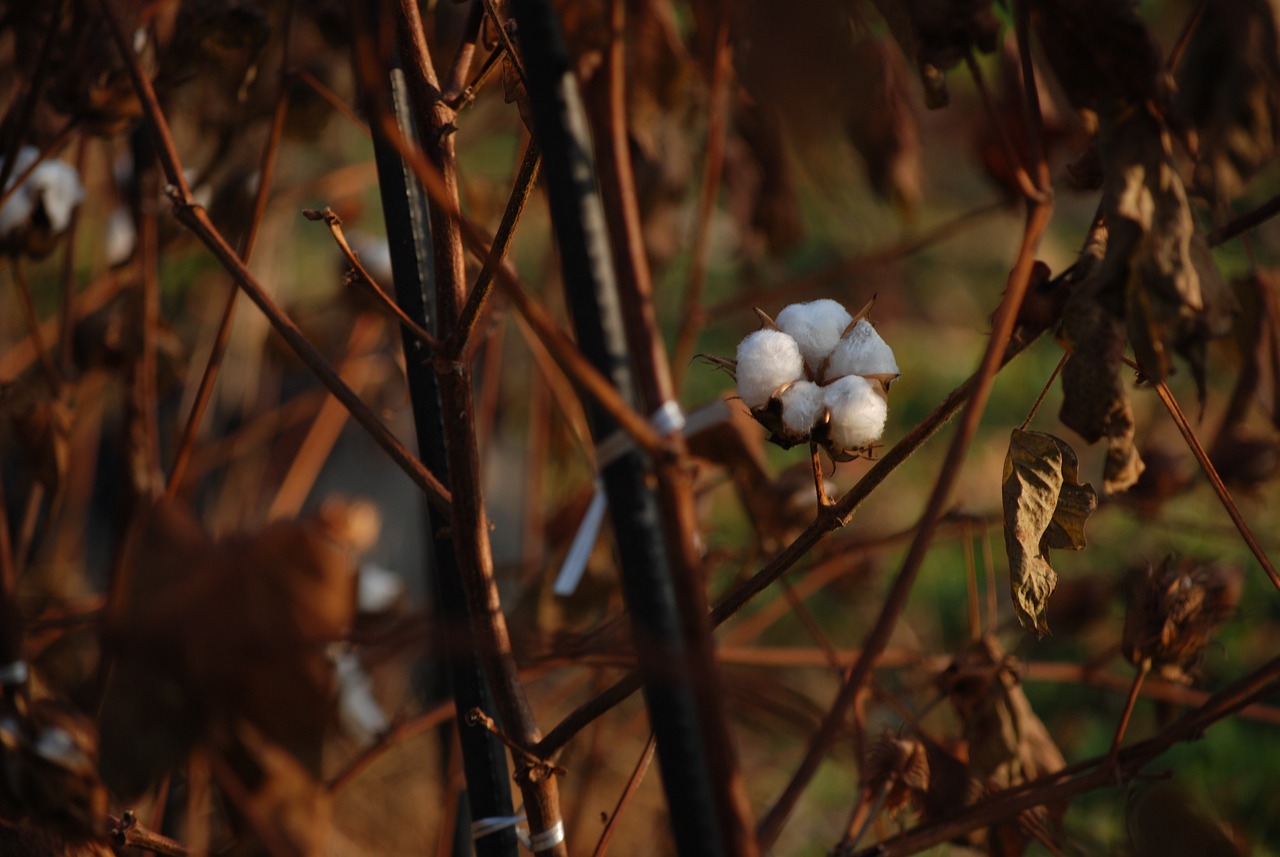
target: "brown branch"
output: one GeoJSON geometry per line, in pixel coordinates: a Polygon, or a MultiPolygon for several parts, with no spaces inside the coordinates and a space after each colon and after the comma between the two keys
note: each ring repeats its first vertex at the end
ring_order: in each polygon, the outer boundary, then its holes
{"type": "Polygon", "coordinates": [[[131,848],[144,850],[168,857],[185,857],[189,853],[187,848],[177,841],[148,829],[139,823],[131,810],[126,812],[118,819],[109,816],[111,842],[115,848],[131,848]]]}
{"type": "Polygon", "coordinates": [[[655,738],[651,733],[639,758],[602,832],[591,857],[604,857],[622,811],[627,803],[637,790],[652,760],[656,746],[655,738]]]}
{"type": "Polygon", "coordinates": [[[495,236],[482,260],[482,266],[460,315],[459,320],[443,349],[444,354],[468,363],[477,341],[474,332],[492,289],[495,272],[502,265],[519,221],[536,182],[541,158],[536,142],[530,138],[526,148],[515,183],[495,236]]]}
{"type": "Polygon", "coordinates": [[[166,189],[174,205],[173,216],[200,239],[234,278],[239,286],[258,307],[289,346],[404,472],[424,491],[430,502],[447,512],[450,500],[449,492],[440,483],[381,422],[368,406],[341,379],[332,366],[269,295],[210,220],[205,210],[194,203],[166,122],[150,82],[143,72],[121,23],[111,7],[111,0],[98,0],[101,13],[108,24],[134,86],[142,101],[147,124],[159,146],[160,162],[171,187],[166,189]]]}
{"type": "Polygon", "coordinates": [[[837,283],[845,283],[852,279],[875,271],[900,261],[913,254],[954,236],[988,215],[1004,210],[1008,206],[1004,200],[997,200],[958,215],[935,226],[921,234],[903,239],[866,255],[841,260],[809,274],[805,274],[785,282],[752,289],[724,300],[706,309],[704,314],[711,319],[719,319],[736,312],[748,311],[763,303],[774,305],[804,297],[837,283]]]}
{"type": "MultiPolygon", "coordinates": [[[[179,438],[165,492],[171,500],[179,490],[197,438],[230,338],[232,325],[240,291],[233,281],[230,286],[218,327],[200,380],[193,398],[192,407],[179,438]]],[[[287,46],[282,62],[279,86],[270,131],[260,159],[258,184],[250,224],[241,244],[240,256],[247,263],[252,255],[263,220],[287,113],[289,92],[284,72],[288,62],[288,38],[294,7],[291,1],[285,19],[283,43],[287,46]]]]}
{"type": "MultiPolygon", "coordinates": [[[[843,525],[886,478],[922,446],[956,414],[977,388],[979,376],[975,374],[954,390],[923,420],[878,460],[849,491],[823,513],[757,573],[736,586],[720,600],[710,612],[713,626],[721,625],[767,588],[808,553],[831,532],[843,525]]],[[[543,756],[559,750],[583,727],[634,693],[641,685],[639,673],[631,672],[601,694],[583,703],[549,732],[537,749],[543,756]]],[[[1019,340],[1011,343],[1003,358],[1004,366],[1031,343],[1019,340]]]]}
{"type": "Polygon", "coordinates": [[[1244,233],[1260,225],[1280,213],[1280,193],[1253,209],[1235,218],[1226,224],[1211,231],[1206,238],[1211,248],[1215,247],[1244,233]]]}
{"type": "Polygon", "coordinates": [[[1040,203],[1033,206],[1017,260],[1010,274],[1004,296],[993,320],[993,332],[977,373],[977,384],[967,404],[907,555],[873,627],[864,640],[862,655],[849,672],[819,731],[813,738],[802,762],[779,798],[762,819],[758,828],[758,836],[764,849],[772,846],[791,812],[834,743],[850,707],[861,692],[870,674],[871,664],[888,643],[928,549],[933,530],[942,518],[969,444],[977,428],[996,374],[1001,364],[1015,326],[1017,314],[1031,278],[1036,248],[1052,214],[1052,205],[1040,203]]]}
{"type": "Polygon", "coordinates": [[[324,221],[337,245],[355,274],[352,279],[362,285],[379,306],[403,325],[435,353],[441,353],[441,345],[436,337],[412,319],[390,296],[376,281],[360,261],[357,254],[350,246],[345,236],[339,216],[327,206],[322,210],[304,209],[301,214],[308,220],[315,222],[324,221]]]}
{"type": "Polygon", "coordinates": [[[1114,769],[1106,756],[1099,756],[994,795],[967,809],[964,813],[926,824],[860,852],[856,857],[903,857],[1012,817],[1035,807],[1067,800],[1077,795],[1102,787],[1114,786],[1116,782],[1132,776],[1175,744],[1199,738],[1209,726],[1248,707],[1275,690],[1275,683],[1280,674],[1280,658],[1276,658],[1208,698],[1202,706],[1186,715],[1157,735],[1122,750],[1116,757],[1114,769]]]}
{"type": "MultiPolygon", "coordinates": [[[[495,576],[480,469],[471,374],[466,364],[439,365],[436,372],[451,490],[451,530],[477,652],[504,725],[513,734],[517,746],[529,748],[542,738],[518,674],[495,576]]],[[[462,230],[460,226],[453,123],[457,113],[443,100],[415,0],[401,0],[396,20],[397,42],[404,60],[408,88],[419,139],[441,180],[442,195],[429,194],[432,248],[435,270],[437,329],[447,337],[458,324],[466,297],[465,264],[462,230]]],[[[517,764],[515,779],[523,795],[531,836],[564,830],[556,778],[543,775],[537,765],[517,764]]],[[[536,853],[550,857],[566,857],[567,849],[562,836],[538,848],[536,853]]]]}

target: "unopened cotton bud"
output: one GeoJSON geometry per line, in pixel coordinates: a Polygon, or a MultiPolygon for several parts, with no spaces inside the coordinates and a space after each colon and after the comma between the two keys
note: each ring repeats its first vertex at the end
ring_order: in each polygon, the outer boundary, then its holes
{"type": "Polygon", "coordinates": [[[810,302],[789,305],[778,314],[776,322],[780,329],[795,339],[805,362],[815,374],[840,340],[841,334],[853,318],[839,302],[829,299],[821,299],[810,302]]]}
{"type": "Polygon", "coordinates": [[[824,412],[823,393],[822,388],[815,383],[807,380],[799,380],[785,388],[779,395],[782,407],[782,421],[786,432],[795,435],[808,435],[824,412]]]}
{"type": "Polygon", "coordinates": [[[841,338],[831,354],[826,373],[827,378],[835,378],[850,375],[881,375],[896,376],[900,373],[892,349],[869,322],[863,319],[841,338]]]}
{"type": "Polygon", "coordinates": [[[832,444],[842,450],[862,449],[881,438],[887,418],[887,402],[866,378],[856,375],[848,375],[837,379],[824,387],[824,403],[830,414],[829,437],[832,444]]]}
{"type": "Polygon", "coordinates": [[[737,363],[735,372],[740,396],[749,407],[756,408],[764,406],[779,388],[804,376],[803,361],[796,341],[785,333],[769,329],[763,329],[749,335],[740,342],[737,351],[737,363]]]}

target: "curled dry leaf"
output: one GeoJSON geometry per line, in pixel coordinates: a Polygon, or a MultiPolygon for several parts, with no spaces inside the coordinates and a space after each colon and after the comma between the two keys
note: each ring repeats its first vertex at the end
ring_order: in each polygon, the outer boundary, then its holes
{"type": "Polygon", "coordinates": [[[868,748],[864,768],[864,787],[871,800],[875,800],[883,792],[882,808],[889,813],[896,812],[928,792],[931,780],[928,754],[924,743],[910,738],[897,738],[887,734],[882,736],[868,748]]]}
{"type": "Polygon", "coordinates": [[[1013,430],[1005,462],[1002,486],[1005,540],[1009,558],[1013,601],[1019,621],[1042,635],[1049,631],[1046,619],[1046,607],[1058,577],[1049,563],[1049,549],[1079,550],[1085,546],[1084,524],[1097,505],[1097,496],[1091,485],[1079,483],[1077,459],[1072,449],[1060,439],[1045,433],[1013,430]]]}
{"type": "Polygon", "coordinates": [[[852,56],[853,63],[847,71],[852,85],[848,88],[850,102],[844,126],[849,138],[864,160],[873,189],[883,198],[897,201],[908,214],[916,211],[922,199],[922,150],[915,107],[905,62],[899,47],[889,40],[867,37],[860,42],[852,56]]]}
{"type": "Polygon", "coordinates": [[[949,94],[943,72],[956,66],[975,48],[985,53],[993,52],[998,45],[1000,24],[994,13],[992,0],[911,0],[905,3],[873,0],[907,57],[917,65],[925,91],[927,107],[936,109],[949,104],[949,94]]]}
{"type": "Polygon", "coordinates": [[[1242,574],[1239,568],[1191,560],[1177,561],[1170,556],[1157,566],[1147,565],[1130,573],[1128,599],[1121,650],[1131,663],[1138,665],[1149,659],[1153,670],[1169,680],[1188,681],[1199,661],[1203,650],[1217,630],[1234,612],[1241,594],[1242,574]]]}
{"type": "Polygon", "coordinates": [[[1223,433],[1229,434],[1244,421],[1255,402],[1266,413],[1275,427],[1280,430],[1280,278],[1275,271],[1257,269],[1251,275],[1233,282],[1234,291],[1241,308],[1234,335],[1240,354],[1242,365],[1223,424],[1223,433]]]}

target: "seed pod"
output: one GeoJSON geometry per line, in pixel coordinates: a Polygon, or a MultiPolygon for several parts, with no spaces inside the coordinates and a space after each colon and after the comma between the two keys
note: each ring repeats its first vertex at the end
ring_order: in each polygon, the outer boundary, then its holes
{"type": "Polygon", "coordinates": [[[1203,650],[1219,627],[1234,611],[1239,601],[1242,582],[1239,568],[1187,560],[1177,563],[1171,555],[1158,566],[1150,566],[1131,572],[1122,646],[1123,655],[1135,666],[1150,658],[1152,668],[1169,680],[1188,681],[1199,661],[1203,650]]]}

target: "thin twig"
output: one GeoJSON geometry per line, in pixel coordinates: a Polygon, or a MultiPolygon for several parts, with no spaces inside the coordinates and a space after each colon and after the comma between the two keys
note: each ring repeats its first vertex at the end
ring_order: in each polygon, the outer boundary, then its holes
{"type": "Polygon", "coordinates": [[[23,315],[34,343],[39,362],[55,397],[63,386],[63,378],[41,333],[41,325],[34,304],[30,286],[23,269],[21,256],[15,255],[10,258],[10,268],[23,315]]]}
{"type": "Polygon", "coordinates": [[[615,807],[609,818],[593,852],[591,857],[604,857],[622,811],[627,803],[637,790],[645,775],[652,760],[656,745],[655,736],[651,733],[615,807]]]}
{"type": "MultiPolygon", "coordinates": [[[[165,491],[167,497],[173,499],[181,485],[228,346],[240,289],[232,281],[225,301],[221,318],[186,420],[179,438],[165,491]]],[[[260,159],[259,176],[251,218],[240,248],[240,255],[247,265],[252,255],[265,213],[288,108],[289,90],[284,72],[289,60],[288,46],[294,3],[290,0],[285,18],[283,43],[286,47],[282,60],[278,91],[269,134],[260,159]]]]}
{"type": "Polygon", "coordinates": [[[916,253],[957,235],[987,216],[1005,210],[1008,204],[1003,200],[996,200],[963,213],[941,223],[918,235],[903,239],[865,255],[839,261],[817,271],[780,283],[771,284],[740,293],[711,306],[704,311],[708,319],[720,319],[737,312],[747,311],[762,303],[774,305],[816,293],[837,283],[845,284],[851,280],[896,263],[916,253]]]}
{"type": "Polygon", "coordinates": [[[330,88],[308,71],[303,68],[294,72],[295,77],[310,87],[341,114],[352,124],[368,136],[370,132],[369,127],[349,105],[344,101],[330,88]]]}
{"type": "Polygon", "coordinates": [[[1136,671],[1123,711],[1119,719],[1110,749],[1109,756],[1113,763],[1118,754],[1122,744],[1124,735],[1127,730],[1130,718],[1136,704],[1144,680],[1151,668],[1151,658],[1144,658],[1136,671]]]}
{"type": "Polygon", "coordinates": [[[350,388],[343,383],[332,366],[306,338],[298,327],[279,307],[209,219],[207,213],[193,201],[190,188],[184,176],[168,127],[149,80],[143,72],[122,25],[111,6],[111,0],[98,0],[99,10],[108,24],[134,86],[142,102],[147,123],[159,145],[160,162],[171,187],[166,190],[174,204],[174,216],[208,247],[267,318],[275,329],[315,375],[344,405],[397,465],[422,489],[432,503],[445,510],[449,508],[449,492],[407,449],[350,388]]]}
{"type": "MultiPolygon", "coordinates": [[[[1170,414],[1191,451],[1196,458],[1215,492],[1244,540],[1275,587],[1280,590],[1280,576],[1263,548],[1242,516],[1235,502],[1166,383],[1160,380],[1153,385],[1162,402],[1170,414]]],[[[1138,368],[1137,364],[1125,359],[1134,369],[1138,368]]]]}
{"type": "Polygon", "coordinates": [[[1025,431],[1037,412],[1039,408],[1047,396],[1053,384],[1066,362],[1071,353],[1064,352],[1028,413],[1027,416],[1019,428],[1020,431],[1025,431]]]}
{"type": "Polygon", "coordinates": [[[1207,237],[1207,241],[1211,248],[1221,244],[1255,228],[1280,213],[1280,194],[1277,194],[1252,210],[1236,217],[1226,224],[1211,231],[1207,237]]]}
{"type": "Polygon", "coordinates": [[[126,811],[120,819],[110,818],[110,837],[114,846],[118,848],[128,848],[144,850],[169,857],[185,857],[189,853],[186,847],[177,841],[151,830],[141,825],[132,811],[126,811]]]}
{"type": "Polygon", "coordinates": [[[304,209],[301,214],[308,220],[315,222],[323,221],[327,226],[337,245],[355,274],[354,280],[364,287],[367,293],[374,298],[378,305],[408,329],[425,345],[436,353],[441,353],[441,346],[437,338],[407,315],[365,268],[346,239],[339,216],[329,206],[321,210],[304,209]]]}
{"type": "Polygon", "coordinates": [[[536,142],[531,138],[526,147],[517,178],[496,233],[461,312],[458,323],[454,328],[441,352],[467,363],[474,347],[472,343],[478,319],[492,290],[495,271],[502,265],[514,234],[537,179],[541,157],[536,142]]]}

